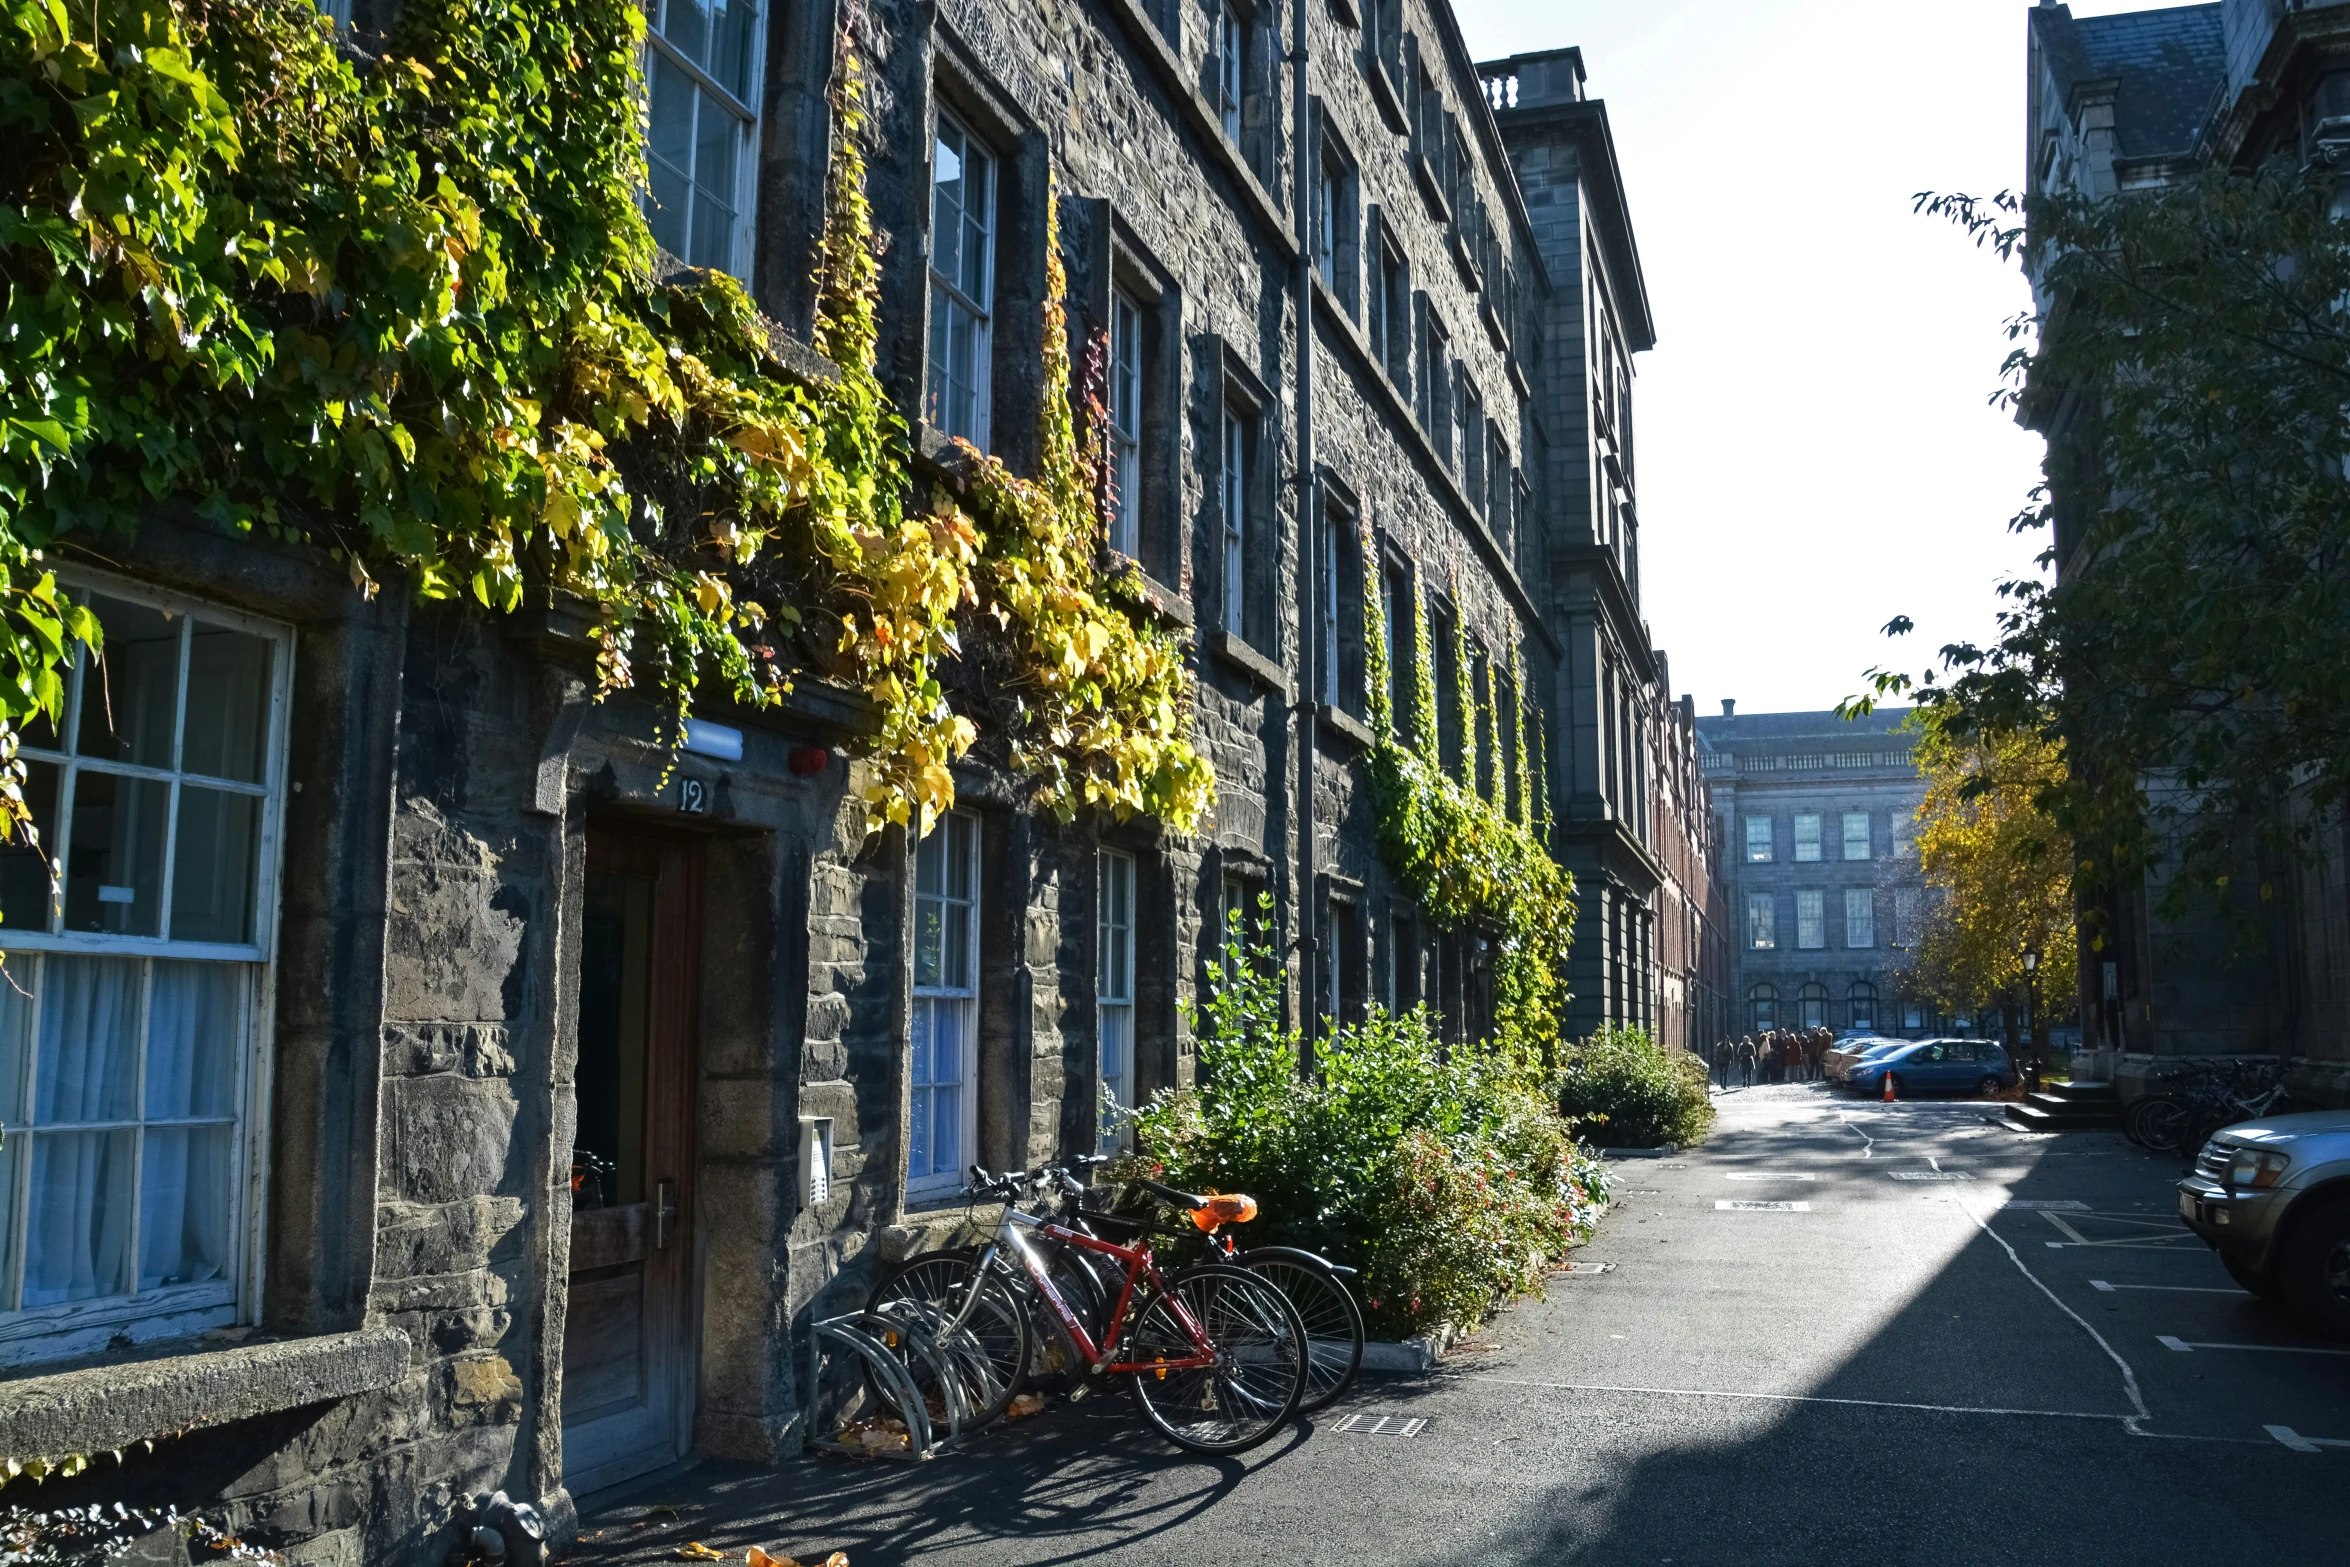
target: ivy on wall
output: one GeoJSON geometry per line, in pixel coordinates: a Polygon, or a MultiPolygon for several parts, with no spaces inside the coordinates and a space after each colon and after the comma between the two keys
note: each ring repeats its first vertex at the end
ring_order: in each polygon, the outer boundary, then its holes
{"type": "MultiPolygon", "coordinates": [[[[1455,617],[1455,672],[1460,685],[1465,785],[1448,775],[1442,763],[1432,642],[1424,594],[1415,579],[1412,597],[1413,698],[1409,735],[1399,734],[1393,709],[1384,612],[1378,594],[1364,594],[1367,678],[1373,744],[1368,760],[1381,848],[1391,867],[1440,931],[1477,931],[1494,939],[1495,1042],[1530,1075],[1548,1065],[1560,1037],[1567,959],[1574,923],[1573,878],[1548,853],[1548,810],[1542,799],[1540,771],[1526,768],[1523,694],[1514,681],[1520,803],[1518,820],[1512,818],[1498,765],[1495,800],[1478,791],[1473,735],[1477,713],[1460,616],[1455,617]]],[[[1377,580],[1376,542],[1367,524],[1362,533],[1365,581],[1377,580]]],[[[1499,750],[1500,716],[1494,715],[1492,744],[1499,750]]]]}
{"type": "MultiPolygon", "coordinates": [[[[157,506],[178,506],[227,530],[309,546],[340,562],[363,594],[392,579],[425,600],[469,597],[493,613],[570,601],[592,617],[599,693],[648,683],[681,715],[708,680],[738,702],[769,705],[809,670],[860,687],[882,711],[868,821],[927,825],[955,797],[950,767],[978,738],[948,692],[964,628],[984,608],[1006,629],[1040,717],[1022,751],[1052,803],[1161,810],[1187,829],[1213,782],[1180,734],[1189,690],[1166,641],[1087,601],[1094,519],[1074,486],[1045,474],[1050,506],[982,506],[996,537],[942,496],[911,505],[908,431],[874,374],[879,268],[863,180],[861,83],[852,54],[840,82],[815,340],[840,373],[813,385],[784,372],[741,285],[717,272],[660,278],[643,216],[642,14],[630,0],[409,0],[375,58],[355,62],[309,0],[0,0],[0,128],[14,149],[0,182],[0,759],[0,826],[29,839],[13,736],[36,716],[56,717],[77,643],[99,647],[100,627],[55,584],[44,554],[66,536],[127,538],[157,506]]],[[[1066,420],[1066,350],[1044,367],[1066,420]]]]}

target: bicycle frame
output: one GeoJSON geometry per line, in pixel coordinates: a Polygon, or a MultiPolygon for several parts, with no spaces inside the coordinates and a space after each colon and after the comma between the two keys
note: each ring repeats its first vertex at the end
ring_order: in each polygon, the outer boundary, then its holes
{"type": "Polygon", "coordinates": [[[982,1254],[964,1302],[951,1327],[959,1329],[976,1305],[980,1289],[1006,1248],[1012,1252],[1093,1374],[1157,1373],[1214,1367],[1220,1359],[1214,1345],[1180,1296],[1168,1290],[1147,1243],[1126,1247],[1006,1207],[997,1239],[982,1254]],[[1097,1345],[1054,1284],[1045,1265],[1022,1232],[1033,1228],[1046,1238],[1112,1257],[1126,1264],[1125,1287],[1097,1345]],[[1189,1358],[1117,1363],[1110,1358],[1126,1326],[1138,1283],[1145,1281],[1168,1302],[1195,1352],[1189,1358]]]}

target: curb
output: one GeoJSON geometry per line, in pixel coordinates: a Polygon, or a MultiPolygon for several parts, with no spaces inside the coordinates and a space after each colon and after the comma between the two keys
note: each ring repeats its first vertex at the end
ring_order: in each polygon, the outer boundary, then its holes
{"type": "Polygon", "coordinates": [[[1367,1341],[1364,1346],[1359,1369],[1366,1372],[1415,1373],[1435,1370],[1456,1334],[1448,1326],[1405,1341],[1367,1341]]]}
{"type": "Polygon", "coordinates": [[[1602,1159],[1662,1158],[1670,1156],[1680,1151],[1677,1146],[1669,1144],[1650,1148],[1602,1148],[1595,1150],[1602,1159]]]}

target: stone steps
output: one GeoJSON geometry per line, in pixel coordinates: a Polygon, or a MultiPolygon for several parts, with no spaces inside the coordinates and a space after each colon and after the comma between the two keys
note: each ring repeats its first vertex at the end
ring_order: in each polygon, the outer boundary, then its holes
{"type": "Polygon", "coordinates": [[[2110,1082],[2078,1082],[2051,1085],[2048,1089],[2028,1095],[2023,1103],[2005,1106],[2005,1119],[2012,1125],[2035,1133],[2113,1127],[2120,1125],[2122,1105],[2117,1091],[2110,1082]]]}

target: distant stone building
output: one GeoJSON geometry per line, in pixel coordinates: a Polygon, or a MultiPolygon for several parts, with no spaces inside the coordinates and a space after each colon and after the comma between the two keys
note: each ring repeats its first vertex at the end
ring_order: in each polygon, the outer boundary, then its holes
{"type": "MultiPolygon", "coordinates": [[[[2212,164],[2247,169],[2274,158],[2341,169],[2350,149],[2350,5],[2338,0],[2228,0],[2077,19],[2064,4],[2040,4],[2029,13],[2027,190],[2034,193],[2079,192],[2099,197],[2160,188],[2212,164]]],[[[2080,1002],[2087,1058],[2078,1069],[2112,1078],[2134,1094],[2168,1061],[2191,1056],[2256,1055],[2285,1060],[2294,1091],[2327,1103],[2350,1101],[2350,816],[2337,806],[2333,819],[2309,825],[2316,855],[2239,877],[2240,905],[2227,919],[2210,910],[2164,915],[2145,886],[2122,889],[2102,906],[2103,950],[2082,946],[2080,1002]],[[2231,928],[2240,921],[2262,935],[2247,950],[2231,928]],[[2265,881],[2278,895],[2263,902],[2249,891],[2265,881]]],[[[2096,410],[2072,390],[2039,386],[2026,398],[2024,417],[2046,436],[2058,581],[2094,567],[2084,536],[2104,482],[2081,432],[2093,428],[2096,410]]]]}
{"type": "MultiPolygon", "coordinates": [[[[881,378],[913,434],[920,483],[960,483],[959,436],[1027,471],[1036,460],[1049,191],[1057,189],[1071,328],[1106,332],[1124,497],[1104,564],[1137,568],[1195,667],[1194,739],[1218,773],[1218,805],[1196,833],[1038,811],[988,736],[956,772],[957,810],[926,838],[864,831],[873,706],[810,666],[778,709],[700,711],[681,751],[642,696],[592,701],[596,646],[561,604],[507,617],[354,590],[335,561],[160,508],[134,542],[53,555],[105,624],[106,665],[84,662],[63,733],[28,737],[29,796],[62,860],[63,905],[24,854],[0,862],[11,975],[0,1008],[0,1456],[125,1453],[40,1498],[204,1506],[304,1563],[439,1564],[465,1535],[467,1498],[501,1488],[569,1529],[579,1499],[696,1455],[772,1464],[794,1456],[810,1424],[809,1319],[861,1303],[877,1265],[957,1225],[966,1166],[1011,1167],[1099,1145],[1099,1109],[1193,1081],[1187,1006],[1206,991],[1225,914],[1269,902],[1293,1018],[1429,1003],[1455,1042],[1490,1033],[1489,931],[1438,931],[1381,857],[1366,777],[1365,596],[1431,603],[1448,763],[1462,782],[1515,804],[1542,782],[1582,898],[1572,1027],[1613,1019],[1682,1029],[1720,1003],[1719,902],[1693,731],[1641,626],[1629,363],[1653,336],[1606,120],[1573,50],[1478,66],[1445,0],[1275,6],[1176,0],[874,0],[854,10],[872,87],[868,185],[883,252],[881,378]],[[1526,705],[1541,771],[1462,739],[1455,627],[1481,711],[1526,705]]],[[[659,240],[673,260],[743,278],[787,374],[831,374],[808,350],[842,7],[662,7],[647,38],[659,240]]],[[[400,0],[351,0],[337,15],[373,51],[400,0]]]]}
{"type": "Polygon", "coordinates": [[[1945,1024],[1928,1005],[1902,994],[1899,973],[1920,929],[1925,897],[1913,843],[1915,815],[1925,790],[1912,756],[1914,738],[1900,728],[1908,709],[1884,708],[1849,723],[1831,711],[1740,715],[1727,700],[1720,715],[1695,720],[1721,841],[1732,954],[1728,1033],[1744,1034],[1776,1027],[1872,1028],[1887,1033],[1924,1034],[1945,1024]]]}
{"type": "MultiPolygon", "coordinates": [[[[1653,851],[1661,873],[1655,905],[1654,1026],[1661,1043],[1704,1053],[1730,1029],[1733,975],[1724,835],[1716,810],[1692,696],[1652,703],[1647,722],[1658,740],[1658,759],[1651,775],[1648,815],[1653,851]]],[[[1659,697],[1669,687],[1665,655],[1657,653],[1659,697]]]]}

